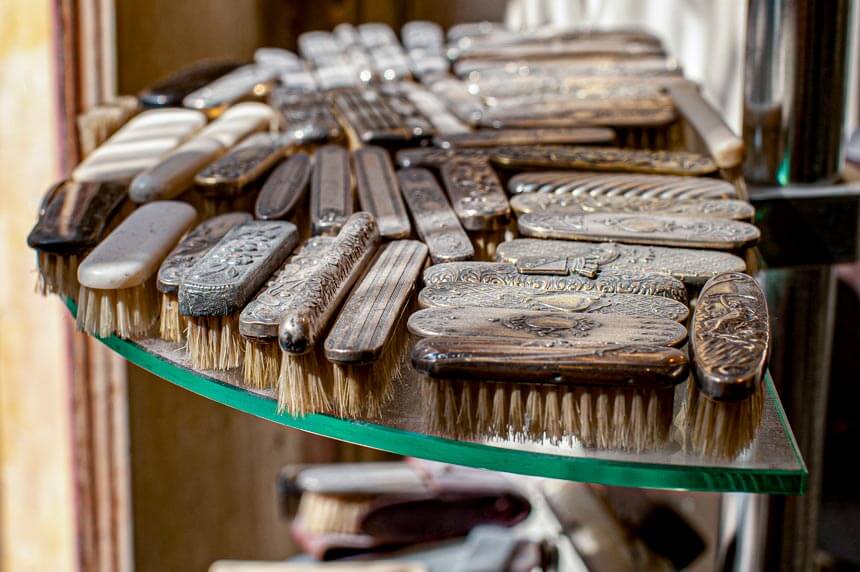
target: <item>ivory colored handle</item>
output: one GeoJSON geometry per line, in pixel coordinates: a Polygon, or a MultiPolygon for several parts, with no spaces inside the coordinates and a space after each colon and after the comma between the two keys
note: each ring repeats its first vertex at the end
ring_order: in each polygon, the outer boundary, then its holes
{"type": "Polygon", "coordinates": [[[730,129],[721,116],[702,96],[697,86],[691,82],[669,82],[666,86],[677,108],[694,130],[702,139],[713,161],[722,169],[726,169],[738,166],[743,162],[744,148],[743,141],[730,129]]]}

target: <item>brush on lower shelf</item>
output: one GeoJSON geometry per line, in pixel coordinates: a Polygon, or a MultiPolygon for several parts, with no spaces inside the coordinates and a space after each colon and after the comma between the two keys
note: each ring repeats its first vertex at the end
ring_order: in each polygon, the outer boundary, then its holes
{"type": "MultiPolygon", "coordinates": [[[[653,448],[666,440],[671,426],[675,386],[687,378],[687,359],[683,352],[673,348],[631,341],[633,334],[614,334],[615,340],[597,344],[574,337],[566,340],[528,337],[508,338],[473,335],[466,337],[431,337],[419,341],[412,350],[412,363],[421,376],[428,423],[434,432],[457,437],[487,437],[546,439],[556,443],[573,436],[585,447],[641,451],[653,448]]],[[[457,334],[478,334],[463,327],[457,334]]]]}
{"type": "Polygon", "coordinates": [[[138,338],[148,334],[159,318],[159,298],[154,279],[159,265],[180,238],[192,225],[196,218],[196,211],[188,204],[172,201],[157,201],[137,209],[100,243],[81,263],[78,269],[79,292],[77,314],[77,327],[92,335],[104,337],[114,334],[122,338],[138,338]]]}
{"type": "Polygon", "coordinates": [[[317,342],[326,332],[331,321],[352,286],[368,266],[379,242],[379,229],[372,215],[361,211],[351,216],[344,225],[317,267],[299,286],[285,306],[278,330],[278,341],[283,354],[278,384],[278,409],[294,415],[331,411],[332,381],[322,348],[317,342]]]}
{"type": "Polygon", "coordinates": [[[79,263],[86,255],[107,233],[112,224],[122,217],[121,208],[127,196],[126,185],[107,183],[83,183],[72,181],[63,181],[50,188],[42,202],[37,223],[28,235],[27,244],[37,252],[38,285],[37,290],[43,295],[54,293],[73,299],[77,298],[79,286],[77,272],[79,263]]]}
{"type": "Polygon", "coordinates": [[[157,275],[156,287],[161,294],[161,317],[159,323],[159,334],[162,339],[177,343],[181,342],[184,338],[187,326],[185,318],[180,314],[178,296],[179,285],[185,273],[231,229],[252,219],[251,214],[235,212],[222,215],[202,222],[187,234],[162,262],[157,275]]]}
{"type": "Polygon", "coordinates": [[[415,294],[415,284],[424,266],[428,249],[423,243],[410,240],[389,242],[381,248],[366,274],[356,286],[345,303],[324,344],[325,356],[333,365],[333,407],[338,416],[354,418],[364,415],[375,417],[381,416],[382,406],[390,399],[393,383],[399,379],[401,368],[410,345],[406,322],[411,302],[415,294]]]}
{"type": "Polygon", "coordinates": [[[761,422],[765,398],[762,378],[767,364],[771,341],[768,309],[764,294],[754,279],[748,275],[740,273],[725,273],[717,276],[708,281],[700,292],[691,324],[689,351],[693,375],[689,382],[686,409],[683,420],[685,431],[685,445],[697,453],[711,457],[733,458],[750,445],[761,422]]]}
{"type": "Polygon", "coordinates": [[[272,273],[282,264],[297,242],[297,230],[294,224],[280,221],[249,221],[233,228],[213,247],[190,267],[180,281],[178,297],[180,314],[187,320],[187,350],[194,368],[226,370],[242,366],[243,348],[238,326],[240,312],[272,273]]]}
{"type": "Polygon", "coordinates": [[[281,353],[278,343],[278,327],[293,298],[302,288],[306,280],[316,272],[324,259],[324,254],[330,250],[334,237],[322,236],[308,239],[267,282],[254,298],[242,311],[239,318],[239,331],[245,341],[243,376],[245,385],[259,389],[272,389],[276,387],[280,372],[281,362],[281,353]]]}
{"type": "Polygon", "coordinates": [[[563,260],[558,272],[553,272],[549,269],[536,272],[524,271],[514,264],[497,262],[478,262],[468,261],[443,263],[431,266],[424,271],[423,280],[426,285],[454,282],[462,282],[478,284],[500,284],[549,291],[557,291],[640,294],[667,297],[687,305],[688,295],[683,283],[677,279],[665,274],[618,270],[603,270],[592,278],[581,273],[569,271],[567,260],[563,260]]]}

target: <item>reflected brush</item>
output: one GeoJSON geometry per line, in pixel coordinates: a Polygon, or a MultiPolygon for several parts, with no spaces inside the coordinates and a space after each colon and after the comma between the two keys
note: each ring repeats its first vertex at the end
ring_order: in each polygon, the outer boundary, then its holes
{"type": "Polygon", "coordinates": [[[230,213],[204,221],[186,235],[161,264],[158,272],[156,286],[161,295],[161,318],[159,324],[160,338],[177,343],[183,340],[187,324],[179,310],[178,291],[180,283],[186,272],[230,230],[237,225],[250,221],[252,217],[246,213],[230,213]]]}
{"type": "Polygon", "coordinates": [[[316,345],[317,340],[324,335],[332,318],[354,283],[363,272],[372,258],[379,240],[379,229],[372,215],[360,211],[349,218],[331,245],[330,250],[323,254],[320,264],[298,287],[286,305],[278,330],[279,345],[283,353],[278,386],[278,408],[294,415],[330,411],[332,397],[332,383],[322,349],[316,345]]]}
{"type": "Polygon", "coordinates": [[[761,422],[764,404],[764,390],[762,383],[770,348],[770,327],[768,310],[764,294],[754,279],[748,275],[740,273],[726,273],[716,276],[707,282],[700,292],[692,320],[689,349],[693,375],[688,385],[686,410],[683,421],[687,446],[697,453],[710,457],[733,458],[750,445],[761,422]]]}
{"type": "Polygon", "coordinates": [[[324,344],[326,358],[333,363],[334,377],[333,407],[339,416],[355,418],[364,415],[378,417],[385,402],[390,398],[393,382],[399,378],[402,361],[409,350],[409,338],[405,322],[409,312],[409,302],[414,298],[415,284],[424,266],[428,248],[421,242],[401,239],[383,246],[368,271],[351,293],[324,344]]]}
{"type": "Polygon", "coordinates": [[[297,230],[294,224],[280,221],[250,221],[233,228],[186,272],[179,283],[179,311],[187,320],[188,353],[194,368],[228,370],[242,365],[243,346],[238,327],[240,311],[274,271],[282,264],[297,242],[297,230]]]}
{"type": "Polygon", "coordinates": [[[293,298],[301,289],[305,281],[315,273],[324,259],[323,255],[330,250],[334,237],[312,237],[273,275],[250,303],[242,310],[239,320],[239,331],[245,341],[243,376],[245,385],[259,389],[270,389],[275,387],[280,373],[281,353],[277,343],[278,327],[293,298]]]}
{"type": "Polygon", "coordinates": [[[37,251],[37,264],[39,275],[37,289],[42,295],[53,293],[75,299],[79,288],[77,273],[79,261],[104,237],[111,224],[121,217],[120,208],[127,196],[125,185],[106,183],[83,183],[72,181],[64,181],[55,185],[48,191],[43,199],[38,221],[27,237],[28,246],[37,251]]]}
{"type": "Polygon", "coordinates": [[[81,284],[78,298],[77,327],[92,335],[105,337],[114,333],[122,338],[144,337],[159,318],[159,298],[155,283],[155,275],[161,262],[183,234],[190,228],[196,218],[196,211],[188,204],[172,201],[157,201],[137,209],[95,248],[78,267],[78,280],[81,284]]]}

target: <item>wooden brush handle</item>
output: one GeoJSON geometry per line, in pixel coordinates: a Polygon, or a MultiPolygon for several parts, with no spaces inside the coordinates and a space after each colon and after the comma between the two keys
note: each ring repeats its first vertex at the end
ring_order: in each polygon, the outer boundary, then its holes
{"type": "Polygon", "coordinates": [[[726,124],[722,117],[702,96],[697,85],[691,82],[670,82],[666,86],[677,108],[704,143],[711,157],[718,167],[726,169],[738,166],[743,162],[744,148],[743,142],[726,124]]]}
{"type": "Polygon", "coordinates": [[[411,355],[414,368],[435,378],[514,382],[551,383],[566,383],[592,385],[614,385],[628,387],[658,387],[678,384],[686,379],[688,370],[687,358],[682,351],[672,348],[638,343],[612,343],[596,345],[583,342],[557,346],[549,342],[473,337],[437,337],[420,340],[414,347],[411,355]]]}

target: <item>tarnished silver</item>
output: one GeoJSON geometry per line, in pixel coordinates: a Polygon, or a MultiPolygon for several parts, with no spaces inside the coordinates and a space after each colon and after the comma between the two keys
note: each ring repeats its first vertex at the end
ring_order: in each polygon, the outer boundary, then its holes
{"type": "Polygon", "coordinates": [[[309,238],[296,252],[266,283],[253,300],[242,310],[239,320],[239,333],[246,337],[265,339],[266,338],[277,338],[279,325],[294,296],[302,290],[304,282],[316,272],[324,259],[324,255],[330,250],[335,237],[321,236],[309,238]]]}
{"type": "Polygon", "coordinates": [[[541,311],[564,311],[666,318],[683,323],[689,315],[688,306],[670,298],[633,294],[590,292],[569,292],[547,291],[530,288],[485,283],[451,282],[430,285],[420,291],[418,300],[421,307],[493,307],[541,311]]]}
{"type": "Polygon", "coordinates": [[[270,275],[280,266],[296,244],[298,235],[297,227],[291,223],[282,221],[250,221],[233,228],[212,248],[192,265],[182,278],[179,287],[179,307],[181,315],[197,317],[227,316],[239,312],[270,275]]]}
{"type": "Polygon", "coordinates": [[[272,171],[261,188],[256,201],[254,210],[256,219],[266,220],[287,218],[305,197],[311,170],[311,161],[308,155],[302,152],[298,152],[293,154],[272,171]]]}
{"type": "Polygon", "coordinates": [[[538,289],[539,290],[643,294],[668,297],[686,304],[688,300],[687,292],[682,282],[668,275],[622,271],[602,271],[594,279],[578,274],[559,276],[544,274],[528,274],[520,272],[514,264],[494,262],[452,262],[434,265],[424,271],[423,280],[426,285],[430,285],[449,282],[463,282],[497,284],[538,289]]]}
{"type": "Polygon", "coordinates": [[[740,257],[724,252],[654,246],[553,240],[529,239],[525,238],[503,242],[497,247],[496,260],[515,264],[521,272],[538,271],[545,268],[558,268],[557,274],[579,274],[592,277],[607,271],[666,274],[674,277],[691,286],[700,286],[715,275],[727,272],[743,272],[746,268],[746,262],[740,257]]]}
{"type": "Polygon", "coordinates": [[[521,172],[510,179],[508,189],[512,194],[531,193],[569,194],[574,196],[647,198],[688,200],[695,199],[735,199],[738,195],[733,185],[721,179],[696,177],[660,175],[594,173],[570,171],[521,172]]]}
{"type": "Polygon", "coordinates": [[[497,176],[487,160],[453,158],[441,164],[440,175],[454,210],[465,229],[475,231],[500,229],[506,227],[510,219],[510,207],[504,190],[497,176]]]}
{"type": "Polygon", "coordinates": [[[380,147],[368,146],[356,150],[353,155],[353,162],[357,184],[359,200],[362,209],[374,215],[381,235],[389,239],[406,238],[411,234],[411,226],[407,212],[398,188],[398,184],[391,161],[386,151],[380,147]]]}
{"type": "Polygon", "coordinates": [[[397,174],[401,192],[411,212],[419,237],[426,243],[432,262],[436,263],[471,259],[475,254],[473,246],[445,195],[432,174],[425,169],[410,169],[400,169],[397,174]]]}
{"type": "Polygon", "coordinates": [[[310,196],[310,215],[313,234],[336,234],[354,211],[354,202],[352,182],[349,163],[349,154],[345,147],[331,144],[320,147],[315,153],[310,196]]]}
{"type": "Polygon", "coordinates": [[[511,206],[518,215],[540,212],[549,212],[555,214],[626,213],[638,213],[731,219],[743,221],[751,221],[755,213],[754,207],[746,201],[727,199],[687,199],[665,198],[647,198],[632,196],[605,196],[586,194],[562,193],[522,193],[513,197],[510,202],[511,206]]]}
{"type": "Polygon", "coordinates": [[[574,214],[545,212],[525,213],[517,219],[520,234],[531,237],[594,241],[619,241],[631,243],[723,250],[737,250],[753,246],[760,238],[760,231],[753,225],[739,221],[711,218],[676,217],[667,215],[614,213],[574,214]]]}
{"type": "Polygon", "coordinates": [[[178,291],[181,280],[192,266],[232,229],[237,226],[248,222],[253,219],[249,213],[234,212],[214,217],[203,222],[190,231],[169,254],[162,263],[158,271],[156,287],[161,293],[174,293],[178,291]]]}

